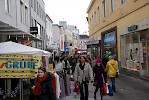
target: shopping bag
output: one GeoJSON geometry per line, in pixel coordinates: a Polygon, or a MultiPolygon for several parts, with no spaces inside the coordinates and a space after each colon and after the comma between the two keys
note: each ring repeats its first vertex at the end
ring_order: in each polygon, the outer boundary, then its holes
{"type": "Polygon", "coordinates": [[[111,86],[109,84],[108,86],[109,92],[109,96],[113,96],[113,91],[111,86]]]}
{"type": "Polygon", "coordinates": [[[106,90],[107,90],[106,83],[103,83],[103,95],[107,95],[106,90]]]}
{"type": "Polygon", "coordinates": [[[108,85],[110,84],[106,83],[106,93],[109,94],[109,92],[108,85]]]}
{"type": "Polygon", "coordinates": [[[80,94],[79,85],[76,81],[75,84],[75,91],[73,91],[77,93],[78,96],[80,94]]]}

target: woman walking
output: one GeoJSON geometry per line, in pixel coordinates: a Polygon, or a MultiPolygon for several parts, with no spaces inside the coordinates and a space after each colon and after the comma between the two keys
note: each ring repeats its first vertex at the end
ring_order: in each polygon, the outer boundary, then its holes
{"type": "Polygon", "coordinates": [[[109,59],[108,63],[107,61],[106,69],[105,69],[109,76],[111,80],[112,88],[114,93],[115,92],[116,94],[116,89],[115,82],[116,74],[118,69],[118,65],[117,61],[115,61],[113,56],[110,56],[109,59]]]}
{"type": "Polygon", "coordinates": [[[102,60],[99,58],[96,59],[96,64],[93,68],[93,72],[95,77],[94,78],[94,84],[95,88],[94,95],[94,99],[96,100],[96,94],[99,88],[100,88],[101,100],[102,100],[103,96],[103,77],[104,79],[104,81],[107,82],[106,77],[103,76],[105,76],[104,73],[105,75],[104,70],[104,69],[101,63],[102,63],[102,60]]]}
{"type": "Polygon", "coordinates": [[[38,75],[37,79],[35,79],[34,83],[31,89],[32,89],[32,91],[31,95],[30,100],[56,100],[56,96],[55,96],[53,87],[52,82],[52,75],[51,73],[47,73],[45,68],[39,68],[38,71],[38,75]]]}
{"type": "Polygon", "coordinates": [[[88,84],[91,79],[91,82],[93,82],[93,72],[91,67],[89,63],[85,62],[86,59],[85,56],[80,56],[80,61],[76,66],[74,74],[74,77],[75,81],[79,83],[80,93],[80,100],[88,100],[88,84]],[[84,89],[85,91],[85,96],[84,93],[84,89]]]}

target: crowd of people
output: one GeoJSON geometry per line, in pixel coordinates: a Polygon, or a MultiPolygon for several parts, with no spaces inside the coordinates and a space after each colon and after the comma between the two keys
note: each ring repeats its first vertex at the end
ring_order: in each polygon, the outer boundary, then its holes
{"type": "MultiPolygon", "coordinates": [[[[101,59],[98,55],[94,61],[92,61],[89,55],[80,55],[76,54],[73,56],[64,56],[58,59],[57,58],[57,62],[55,65],[54,71],[57,73],[63,73],[71,75],[73,75],[74,81],[74,83],[78,83],[79,84],[80,94],[80,100],[90,100],[88,99],[89,91],[88,85],[91,81],[95,87],[94,95],[94,99],[96,100],[96,94],[98,90],[100,90],[101,98],[101,100],[103,99],[103,83],[107,83],[108,76],[111,81],[111,83],[113,91],[114,92],[116,93],[116,89],[115,82],[116,75],[118,68],[118,64],[116,60],[115,61],[112,55],[107,58],[106,57],[101,59]]],[[[36,100],[56,100],[56,98],[52,96],[49,97],[48,95],[50,95],[55,94],[50,90],[53,88],[48,88],[51,86],[47,85],[43,85],[48,83],[48,78],[50,78],[48,74],[46,74],[45,70],[39,68],[38,79],[35,85],[31,88],[33,92],[32,93],[32,94],[37,95],[38,99],[36,100]],[[43,92],[45,94],[44,98],[42,95],[43,92]]]]}

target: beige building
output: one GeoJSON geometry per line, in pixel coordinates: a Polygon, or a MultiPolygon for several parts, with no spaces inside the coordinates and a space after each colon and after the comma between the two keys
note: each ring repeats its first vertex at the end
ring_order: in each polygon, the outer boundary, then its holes
{"type": "Polygon", "coordinates": [[[70,53],[68,54],[73,54],[73,46],[72,48],[73,40],[73,34],[71,30],[66,28],[65,31],[65,50],[63,51],[68,52],[70,53]]]}
{"type": "Polygon", "coordinates": [[[93,39],[97,37],[101,37],[101,55],[105,57],[106,51],[110,51],[119,62],[121,62],[121,66],[126,72],[128,71],[134,73],[134,74],[139,76],[148,77],[149,79],[149,33],[148,28],[149,30],[149,15],[148,11],[149,9],[149,0],[92,0],[89,5],[88,10],[87,8],[89,27],[89,39],[93,39]]]}

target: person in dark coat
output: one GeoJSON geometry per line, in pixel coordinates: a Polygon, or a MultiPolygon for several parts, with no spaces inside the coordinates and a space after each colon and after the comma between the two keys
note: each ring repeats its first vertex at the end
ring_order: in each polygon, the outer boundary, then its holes
{"type": "MultiPolygon", "coordinates": [[[[108,63],[109,59],[105,57],[103,58],[102,59],[102,65],[104,69],[106,69],[107,61],[108,63]]],[[[104,77],[107,78],[107,72],[104,72],[104,77]]]]}
{"type": "Polygon", "coordinates": [[[34,83],[32,87],[31,86],[32,91],[30,96],[30,100],[56,100],[56,97],[54,93],[54,89],[52,83],[52,74],[48,72],[47,73],[45,68],[39,68],[38,71],[38,76],[34,81],[34,83]]]}
{"type": "Polygon", "coordinates": [[[93,69],[94,77],[94,86],[96,87],[94,93],[94,99],[96,100],[96,94],[99,88],[100,88],[101,100],[102,100],[103,96],[102,92],[103,94],[103,77],[104,79],[104,81],[107,82],[106,76],[105,78],[104,75],[105,77],[104,73],[105,75],[104,70],[104,69],[101,63],[102,63],[102,60],[99,58],[96,59],[96,64],[93,69]]]}

